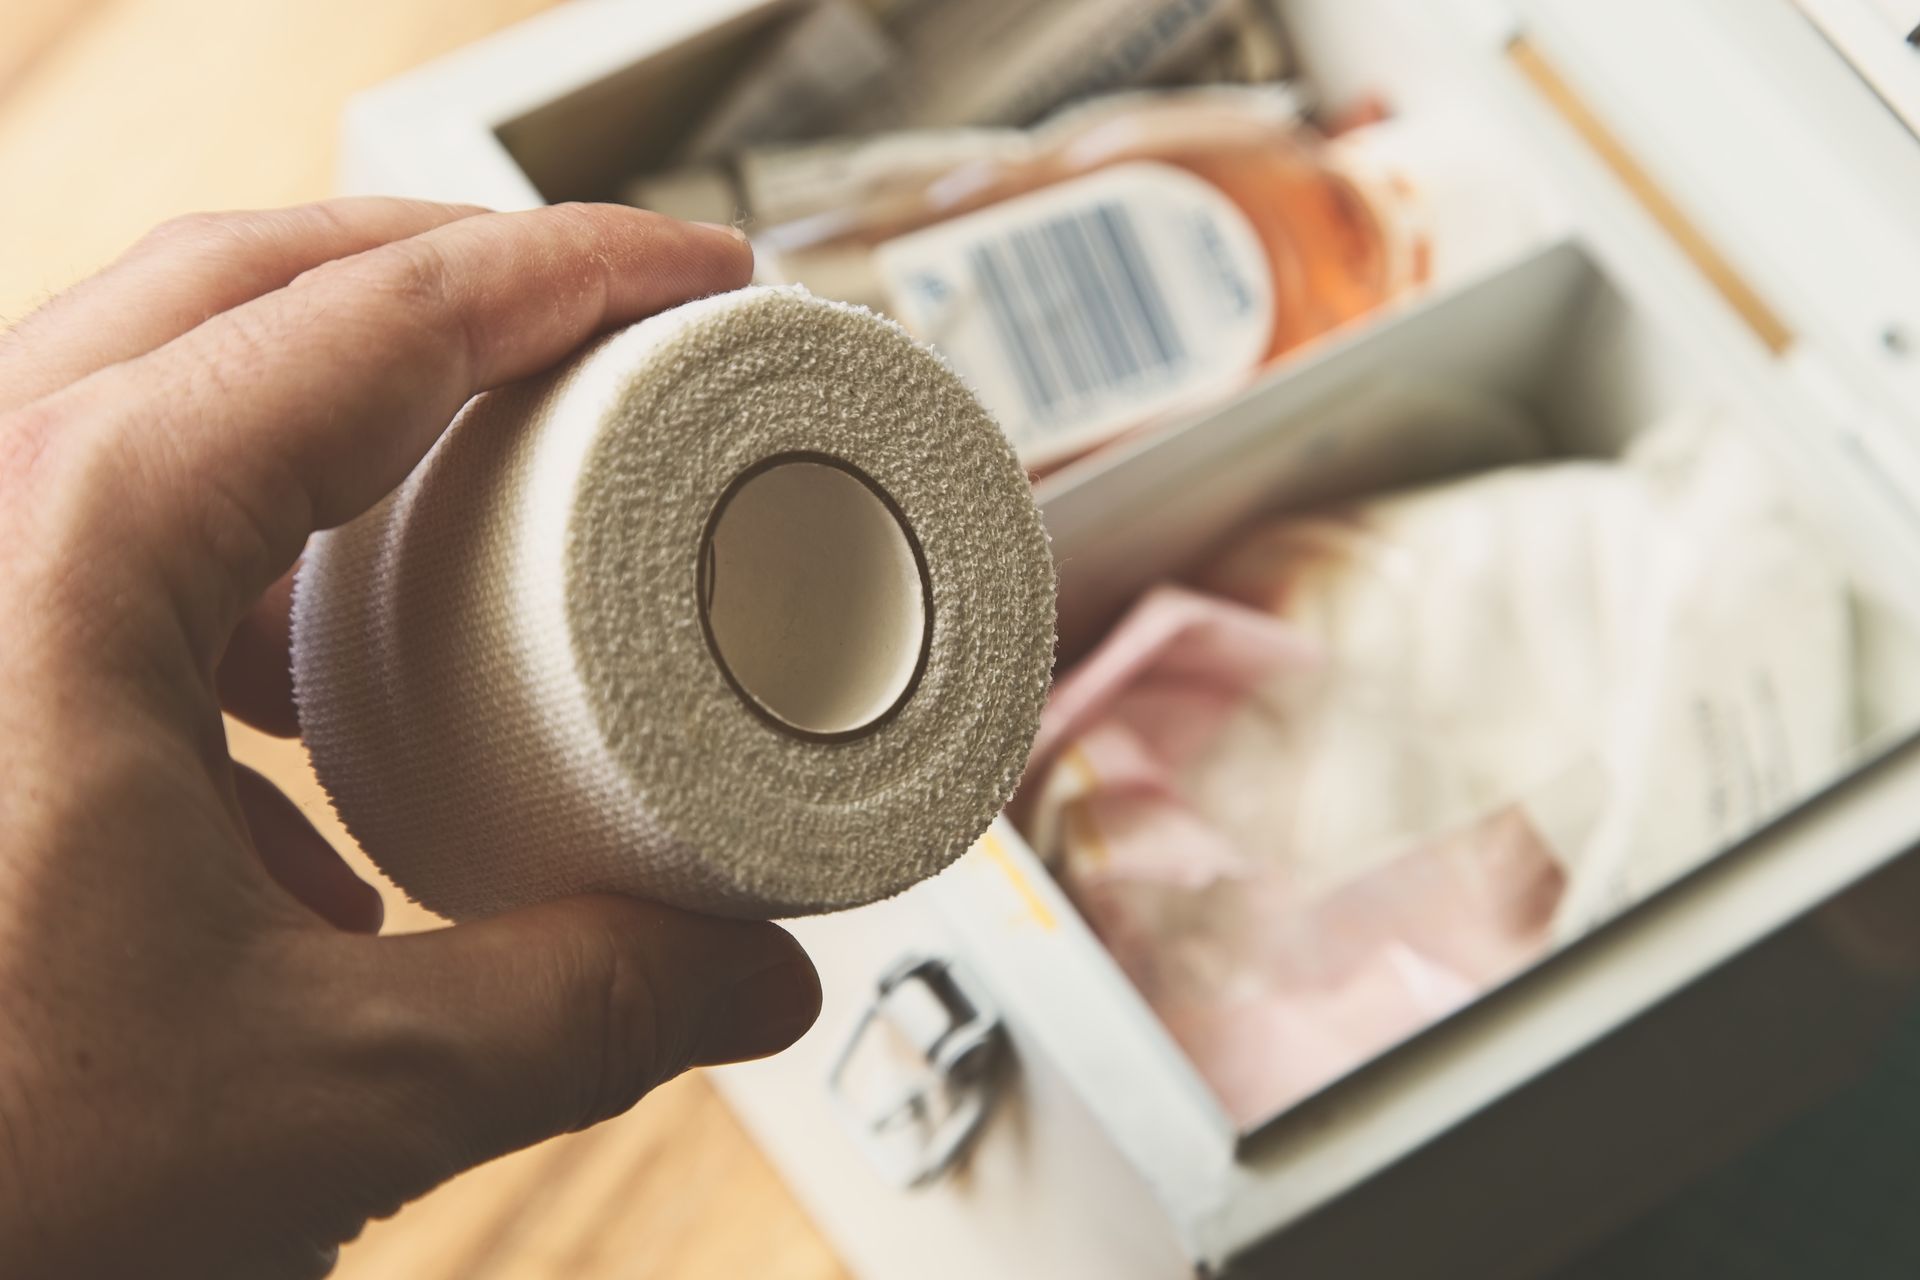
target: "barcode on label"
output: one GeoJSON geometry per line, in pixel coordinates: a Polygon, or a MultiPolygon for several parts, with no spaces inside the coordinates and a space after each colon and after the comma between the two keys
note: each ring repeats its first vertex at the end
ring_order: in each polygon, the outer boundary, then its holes
{"type": "Polygon", "coordinates": [[[973,247],[968,254],[969,267],[995,335],[1031,413],[1050,419],[1093,400],[1167,383],[1188,367],[1189,353],[1141,242],[1131,211],[1121,202],[1108,201],[1022,228],[973,247]]]}

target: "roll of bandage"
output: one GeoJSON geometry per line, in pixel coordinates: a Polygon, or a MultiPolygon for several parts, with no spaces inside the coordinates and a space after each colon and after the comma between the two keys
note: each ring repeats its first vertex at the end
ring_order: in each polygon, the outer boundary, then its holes
{"type": "Polygon", "coordinates": [[[577,892],[619,892],[731,917],[777,917],[843,909],[892,895],[945,867],[970,845],[1007,799],[1023,767],[1047,687],[1053,647],[1053,567],[1026,477],[1000,430],[954,373],[890,321],[792,289],[754,288],[692,302],[602,339],[555,372],[475,398],[400,489],[358,520],[312,540],[295,585],[293,675],[301,724],[318,776],[352,835],[403,890],[433,911],[464,919],[577,892]]]}

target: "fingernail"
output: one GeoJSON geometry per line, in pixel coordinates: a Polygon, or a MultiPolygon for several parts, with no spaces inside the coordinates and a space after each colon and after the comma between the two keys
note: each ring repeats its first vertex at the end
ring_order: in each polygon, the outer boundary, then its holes
{"type": "Polygon", "coordinates": [[[747,975],[715,993],[708,1001],[695,1058],[695,1065],[717,1065],[765,1057],[791,1046],[812,1026],[820,1011],[821,993],[817,972],[796,947],[792,956],[747,975]]]}
{"type": "Polygon", "coordinates": [[[740,242],[746,242],[748,238],[744,230],[734,224],[702,221],[697,221],[692,224],[715,231],[724,232],[740,242]]]}

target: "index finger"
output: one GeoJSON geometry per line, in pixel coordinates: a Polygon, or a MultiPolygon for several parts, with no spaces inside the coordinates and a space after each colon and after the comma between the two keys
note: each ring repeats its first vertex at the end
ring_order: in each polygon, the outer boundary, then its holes
{"type": "Polygon", "coordinates": [[[274,210],[188,215],[155,228],[108,267],[49,301],[0,337],[0,409],[19,407],[114,363],[149,352],[224,311],[279,288],[312,267],[486,211],[478,208],[381,197],[350,197],[274,210]]]}
{"type": "Polygon", "coordinates": [[[89,492],[77,495],[80,533],[106,540],[90,548],[125,565],[130,547],[147,578],[167,584],[200,654],[215,657],[245,608],[293,563],[310,531],[343,523],[397,486],[472,394],[547,368],[598,331],[698,296],[742,286],[751,274],[751,251],[740,235],[619,206],[573,205],[473,217],[315,269],[276,292],[223,314],[144,357],[106,369],[30,410],[80,419],[45,448],[80,453],[89,492]]]}

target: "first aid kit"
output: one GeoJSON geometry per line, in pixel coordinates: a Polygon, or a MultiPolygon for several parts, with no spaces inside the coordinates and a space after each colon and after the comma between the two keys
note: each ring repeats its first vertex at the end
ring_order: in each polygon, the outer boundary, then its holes
{"type": "MultiPolygon", "coordinates": [[[[1377,875],[1404,866],[1450,903],[1492,865],[1512,891],[1472,900],[1504,949],[1380,948],[1352,971],[1393,996],[1389,1018],[1337,1042],[1312,1036],[1329,1001],[1291,1001],[1247,1060],[1206,1054],[1246,1042],[1228,1007],[1170,1027],[1167,1010],[1194,987],[1143,988],[1138,956],[1102,941],[1136,916],[1094,910],[1089,886],[1115,873],[1070,832],[1036,823],[1029,793],[949,870],[888,901],[796,924],[825,980],[820,1025],[780,1058],[715,1073],[729,1101],[856,1273],[866,1278],[1355,1276],[1536,1274],[1583,1249],[1846,1077],[1920,990],[1920,955],[1889,926],[1920,911],[1920,477],[1919,50],[1892,0],[1261,0],[1286,49],[1268,60],[1320,116],[1377,98],[1409,138],[1465,129],[1541,219],[1488,257],[1391,298],[1197,402],[1049,468],[1034,487],[1059,571],[1059,672],[1074,670],[1142,609],[1187,626],[1195,603],[1176,594],[1238,537],[1440,482],[1492,485],[1473,520],[1408,559],[1417,577],[1449,547],[1496,565],[1485,605],[1546,610],[1527,686],[1589,714],[1567,646],[1593,645],[1596,678],[1619,646],[1643,677],[1594,726],[1594,759],[1542,755],[1540,784],[1502,798],[1463,787],[1434,841],[1368,843],[1379,855],[1312,919],[1347,921],[1377,875]],[[1528,501],[1487,472],[1614,462],[1662,495],[1655,514],[1700,536],[1590,566],[1591,580],[1527,580],[1528,501]],[[1738,456],[1665,446],[1666,427],[1692,421],[1738,437],[1738,456]],[[1733,466],[1759,466],[1779,511],[1742,515],[1733,466]],[[1658,741],[1660,767],[1635,769],[1618,743],[1658,741]],[[1587,798],[1638,787],[1597,827],[1587,798]],[[1762,616],[1778,636],[1729,631],[1732,616],[1762,616]],[[1601,579],[1616,565],[1653,565],[1643,583],[1601,579]],[[1603,873],[1580,879],[1567,831],[1603,873]],[[1693,806],[1669,829],[1650,816],[1667,804],[1693,806]],[[1760,615],[1722,607],[1772,591],[1760,615]]],[[[637,179],[723,158],[721,105],[746,73],[770,76],[801,22],[847,24],[847,7],[796,0],[598,0],[564,7],[360,97],[344,123],[343,186],[512,207],[620,196],[637,179]]],[[[1029,126],[1065,94],[1129,87],[1106,62],[1051,64],[1043,104],[998,83],[941,80],[948,115],[927,120],[877,88],[850,117],[868,129],[1029,126]]],[[[1359,610],[1382,595],[1307,575],[1314,599],[1342,601],[1341,633],[1492,678],[1359,610]]],[[[1147,79],[1190,56],[1217,67],[1232,5],[1174,6],[1207,30],[1141,45],[1147,79]]],[[[1344,840],[1379,798],[1349,769],[1313,828],[1344,840]]],[[[1381,719],[1460,691],[1410,677],[1375,709],[1381,719]]],[[[1474,611],[1444,601],[1431,640],[1475,644],[1474,611]]],[[[1574,487],[1543,529],[1572,546],[1569,515],[1615,499],[1574,487]]],[[[1392,506],[1376,512],[1384,548],[1440,515],[1392,506]]],[[[903,273],[966,254],[925,239],[899,249],[903,273]]],[[[1590,545],[1617,549],[1646,525],[1621,520],[1590,545]]],[[[902,24],[924,0],[861,7],[902,24]]],[[[1003,159],[1005,135],[974,133],[964,145],[1003,159]]],[[[1436,601],[1430,581],[1389,598],[1436,601]]],[[[879,47],[827,42],[844,61],[879,47]]]]}

